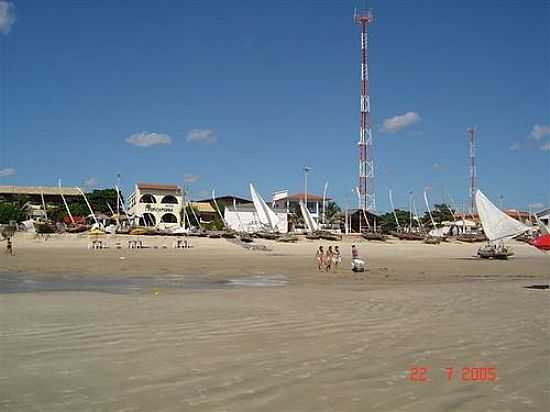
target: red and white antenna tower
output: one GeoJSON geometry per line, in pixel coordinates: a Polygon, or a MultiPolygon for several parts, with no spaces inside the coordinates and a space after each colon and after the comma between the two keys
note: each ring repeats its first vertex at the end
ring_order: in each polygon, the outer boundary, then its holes
{"type": "Polygon", "coordinates": [[[360,136],[358,144],[359,148],[359,182],[358,186],[360,209],[374,212],[376,207],[374,184],[373,135],[370,114],[370,99],[368,91],[368,83],[367,46],[367,32],[368,24],[374,21],[373,13],[369,10],[366,14],[354,13],[354,22],[360,26],[361,38],[360,106],[360,136]]]}
{"type": "Polygon", "coordinates": [[[475,138],[476,128],[468,128],[467,131],[469,138],[469,156],[470,160],[469,171],[469,190],[470,206],[470,210],[472,214],[476,211],[475,201],[475,195],[477,188],[476,158],[475,145],[475,138]]]}

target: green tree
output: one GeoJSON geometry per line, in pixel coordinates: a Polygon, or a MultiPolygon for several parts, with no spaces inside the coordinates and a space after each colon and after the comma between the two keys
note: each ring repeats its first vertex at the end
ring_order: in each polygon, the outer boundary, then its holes
{"type": "Polygon", "coordinates": [[[9,224],[11,220],[19,223],[26,219],[26,210],[18,205],[17,203],[0,203],[0,224],[9,224]]]}
{"type": "MultiPolygon", "coordinates": [[[[198,228],[200,225],[195,216],[200,219],[198,209],[189,205],[187,205],[185,209],[185,211],[189,219],[190,224],[195,227],[198,228]]],[[[182,209],[180,213],[180,217],[183,222],[184,214],[184,210],[182,209]]],[[[185,224],[187,225],[187,221],[185,224]]]]}
{"type": "MultiPolygon", "coordinates": [[[[117,195],[115,189],[105,189],[97,190],[97,189],[90,193],[86,193],[86,196],[95,214],[96,213],[101,213],[110,215],[110,211],[107,202],[115,212],[116,211],[117,195]]],[[[68,205],[72,215],[75,216],[88,216],[90,213],[89,209],[85,201],[81,196],[77,199],[71,201],[68,205]]],[[[122,197],[121,200],[123,202],[122,197]]]]}
{"type": "MultiPolygon", "coordinates": [[[[382,226],[382,230],[385,232],[397,231],[397,226],[393,212],[388,212],[379,216],[377,220],[378,224],[382,226]]],[[[403,228],[410,226],[410,216],[409,211],[401,210],[396,208],[395,212],[400,225],[403,228]]]]}
{"type": "Polygon", "coordinates": [[[326,205],[325,211],[325,215],[327,222],[333,222],[336,218],[337,214],[341,213],[341,208],[333,201],[329,201],[326,205]]]}
{"type": "MultiPolygon", "coordinates": [[[[453,214],[455,213],[454,209],[451,214],[451,210],[447,204],[443,203],[444,204],[435,204],[432,211],[432,216],[436,224],[440,224],[445,221],[453,221],[453,214]]],[[[428,212],[426,211],[424,215],[421,220],[425,224],[431,224],[431,220],[428,212]]]]}
{"type": "MultiPolygon", "coordinates": [[[[216,206],[212,201],[211,205],[214,210],[216,210],[216,212],[212,220],[209,224],[205,225],[208,230],[220,230],[224,229],[225,226],[223,221],[217,211],[216,206]]],[[[220,211],[221,215],[224,216],[225,206],[222,204],[218,204],[220,211]]]]}

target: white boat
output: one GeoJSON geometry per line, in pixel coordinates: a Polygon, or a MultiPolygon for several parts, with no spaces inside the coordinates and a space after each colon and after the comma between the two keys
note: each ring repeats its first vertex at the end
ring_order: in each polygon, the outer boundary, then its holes
{"type": "Polygon", "coordinates": [[[268,230],[272,232],[277,232],[281,231],[279,227],[280,223],[279,219],[273,210],[268,206],[264,200],[256,191],[253,184],[249,184],[250,191],[256,213],[258,217],[259,223],[268,230]]]}
{"type": "Polygon", "coordinates": [[[522,234],[528,231],[529,227],[506,214],[495,206],[479,189],[475,197],[476,205],[483,229],[488,241],[486,245],[478,250],[478,255],[483,258],[487,258],[506,259],[513,254],[510,247],[504,245],[504,241],[522,234]]]}

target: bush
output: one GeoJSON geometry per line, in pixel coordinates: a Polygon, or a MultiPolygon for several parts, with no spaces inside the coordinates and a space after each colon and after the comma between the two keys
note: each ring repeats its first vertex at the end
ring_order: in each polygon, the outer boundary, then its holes
{"type": "Polygon", "coordinates": [[[18,223],[22,222],[26,217],[25,210],[15,204],[11,203],[0,203],[0,224],[8,224],[12,221],[16,221],[18,223]]]}

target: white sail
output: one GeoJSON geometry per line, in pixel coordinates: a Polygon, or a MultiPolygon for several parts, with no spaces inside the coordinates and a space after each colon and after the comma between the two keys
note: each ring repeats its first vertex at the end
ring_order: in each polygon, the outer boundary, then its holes
{"type": "Polygon", "coordinates": [[[529,229],[526,225],[509,216],[499,209],[479,190],[478,190],[475,197],[477,210],[486,236],[491,241],[501,240],[519,235],[525,232],[529,229]]]}
{"type": "Polygon", "coordinates": [[[277,216],[266,203],[262,197],[257,193],[253,185],[250,183],[250,191],[251,195],[258,218],[260,224],[267,226],[272,230],[278,230],[279,220],[277,216]]]}
{"type": "Polygon", "coordinates": [[[319,227],[311,215],[309,211],[305,206],[304,202],[300,200],[300,206],[301,212],[307,227],[309,233],[315,232],[319,230],[319,227]]]}

